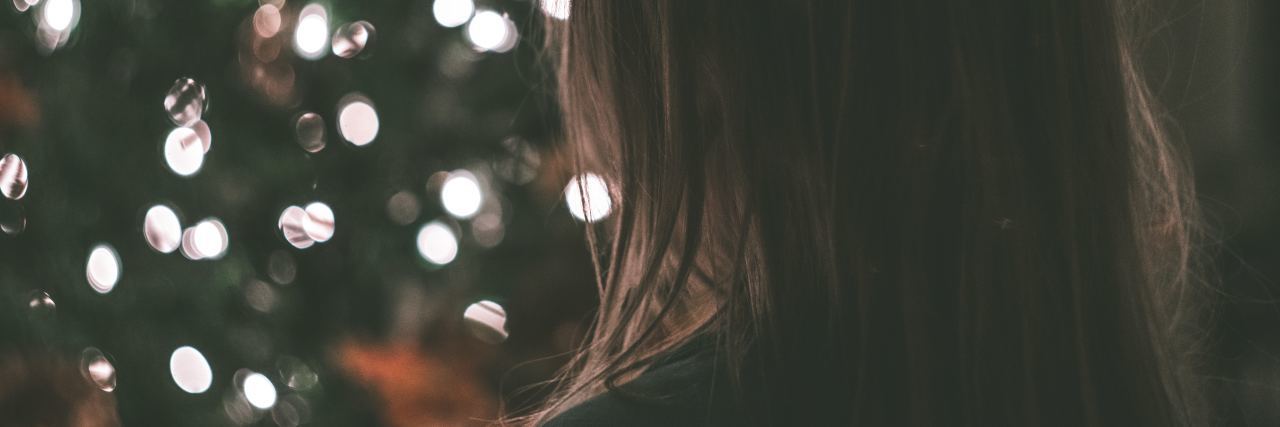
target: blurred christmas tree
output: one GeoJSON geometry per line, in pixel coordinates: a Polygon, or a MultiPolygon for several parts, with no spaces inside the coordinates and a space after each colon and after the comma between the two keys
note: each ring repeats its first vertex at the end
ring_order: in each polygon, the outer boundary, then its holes
{"type": "Polygon", "coordinates": [[[495,417],[499,400],[516,407],[535,401],[539,393],[515,394],[515,389],[547,378],[561,360],[553,358],[514,369],[518,362],[567,351],[592,300],[590,268],[583,251],[580,222],[566,210],[563,194],[569,173],[552,142],[556,120],[538,34],[544,20],[566,18],[558,5],[517,1],[393,0],[304,3],[284,0],[130,1],[16,0],[0,17],[0,156],[0,230],[0,353],[52,356],[78,362],[84,382],[114,396],[123,425],[448,425],[495,417]]]}

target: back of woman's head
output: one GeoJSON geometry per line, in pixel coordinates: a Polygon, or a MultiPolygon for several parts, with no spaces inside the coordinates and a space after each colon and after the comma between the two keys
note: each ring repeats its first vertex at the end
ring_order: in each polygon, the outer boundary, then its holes
{"type": "Polygon", "coordinates": [[[1139,6],[1122,0],[814,1],[751,2],[699,0],[591,1],[574,1],[568,21],[551,23],[550,54],[555,57],[567,138],[580,155],[581,166],[608,178],[616,197],[615,216],[590,228],[600,257],[601,305],[592,332],[542,418],[635,377],[656,357],[700,335],[713,340],[731,387],[716,392],[731,396],[749,420],[770,425],[1200,425],[1206,416],[1188,370],[1193,367],[1186,327],[1195,318],[1187,297],[1195,210],[1181,162],[1169,146],[1133,58],[1139,6]]]}

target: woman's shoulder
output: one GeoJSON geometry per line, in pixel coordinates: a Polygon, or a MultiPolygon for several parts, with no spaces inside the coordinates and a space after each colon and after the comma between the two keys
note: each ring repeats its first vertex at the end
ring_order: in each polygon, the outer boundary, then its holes
{"type": "Polygon", "coordinates": [[[594,397],[563,412],[546,423],[543,427],[622,426],[699,426],[738,425],[729,421],[734,413],[728,403],[728,389],[722,385],[713,358],[706,354],[695,354],[656,364],[632,381],[594,397]]]}

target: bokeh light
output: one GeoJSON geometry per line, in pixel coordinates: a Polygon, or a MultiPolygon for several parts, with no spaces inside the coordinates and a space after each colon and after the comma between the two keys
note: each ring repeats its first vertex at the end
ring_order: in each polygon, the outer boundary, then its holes
{"type": "Polygon", "coordinates": [[[171,170],[176,174],[184,177],[193,175],[199,171],[204,161],[204,149],[200,138],[196,132],[189,128],[180,126],[172,130],[168,135],[165,141],[163,150],[166,163],[171,170]]]}
{"type": "Polygon", "coordinates": [[[244,284],[244,293],[246,304],[251,308],[259,312],[268,313],[274,309],[278,301],[278,297],[276,292],[271,285],[260,280],[250,279],[244,284]]]}
{"type": "Polygon", "coordinates": [[[505,229],[500,212],[483,212],[475,217],[471,222],[471,231],[472,237],[479,246],[489,248],[496,246],[502,241],[505,236],[505,229]]]}
{"type": "MultiPolygon", "coordinates": [[[[66,44],[75,28],[78,22],[80,13],[80,0],[45,0],[39,7],[37,13],[33,14],[36,26],[35,40],[40,51],[46,54],[50,53],[66,44]]],[[[35,4],[28,1],[26,5],[31,6],[35,4]]]]}
{"type": "Polygon", "coordinates": [[[121,275],[122,269],[121,260],[112,246],[104,243],[96,246],[91,250],[86,263],[86,277],[92,289],[101,294],[109,293],[114,289],[121,275]]]}
{"type": "Polygon", "coordinates": [[[12,0],[12,3],[16,11],[20,13],[27,11],[31,7],[38,5],[39,0],[12,0]]]}
{"type": "Polygon", "coordinates": [[[329,32],[328,13],[324,6],[312,3],[305,6],[300,11],[294,35],[294,45],[296,53],[302,58],[314,60],[324,56],[329,40],[329,32]]]}
{"type": "Polygon", "coordinates": [[[154,250],[163,253],[170,253],[177,249],[181,244],[182,230],[179,218],[172,209],[164,205],[154,205],[145,213],[143,230],[145,239],[154,250]]]}
{"type": "Polygon", "coordinates": [[[506,313],[502,306],[492,301],[483,300],[469,305],[463,314],[465,322],[473,334],[478,338],[489,343],[498,343],[503,341],[509,336],[506,327],[506,313]]]}
{"type": "Polygon", "coordinates": [[[7,198],[15,200],[23,198],[26,193],[29,181],[28,172],[27,167],[23,159],[15,154],[6,154],[0,161],[0,194],[7,198]]]}
{"type": "Polygon", "coordinates": [[[304,222],[307,214],[303,208],[296,206],[290,206],[283,210],[278,221],[278,227],[282,232],[287,242],[299,249],[306,249],[313,245],[316,241],[309,237],[304,228],[304,222]]]}
{"type": "Polygon", "coordinates": [[[279,218],[277,225],[288,242],[296,248],[305,249],[317,243],[328,241],[335,234],[335,217],[333,211],[327,204],[320,202],[314,202],[309,204],[304,208],[296,206],[290,206],[283,210],[279,218]]]}
{"type": "Polygon", "coordinates": [[[194,254],[198,257],[195,259],[217,259],[222,257],[225,253],[229,245],[229,237],[225,227],[221,221],[215,218],[210,218],[199,222],[193,227],[192,236],[194,254]]]}
{"type": "Polygon", "coordinates": [[[268,378],[262,374],[258,373],[251,373],[244,378],[243,383],[243,393],[248,402],[258,409],[268,409],[275,405],[277,398],[277,392],[274,386],[268,378]]]}
{"type": "Polygon", "coordinates": [[[297,271],[297,266],[292,254],[285,250],[274,250],[268,258],[268,276],[276,283],[282,285],[287,285],[292,283],[296,277],[297,271]]]}
{"type": "Polygon", "coordinates": [[[468,39],[477,50],[501,53],[508,51],[516,45],[518,38],[518,34],[514,23],[504,15],[492,10],[478,10],[467,25],[466,32],[468,39]]]}
{"type": "Polygon", "coordinates": [[[295,133],[299,144],[306,152],[315,153],[324,149],[326,145],[325,136],[325,124],[323,118],[317,114],[312,112],[305,112],[298,116],[295,122],[295,133]]]}
{"type": "Polygon", "coordinates": [[[189,126],[201,119],[208,106],[208,99],[205,87],[194,79],[187,77],[176,79],[166,94],[163,103],[166,112],[171,122],[177,126],[189,126]]]}
{"type": "Polygon", "coordinates": [[[310,404],[300,394],[290,394],[282,397],[271,410],[271,418],[279,427],[295,427],[309,423],[311,420],[311,411],[310,404]]]}
{"type": "Polygon", "coordinates": [[[0,197],[0,231],[8,235],[17,235],[24,231],[26,226],[26,220],[25,211],[19,203],[10,201],[0,197]]]}
{"type": "Polygon", "coordinates": [[[288,356],[283,356],[277,360],[276,364],[281,378],[289,389],[300,391],[306,391],[311,389],[319,383],[319,377],[313,369],[304,362],[296,358],[288,356]]]}
{"type": "Polygon", "coordinates": [[[559,20],[564,20],[568,19],[570,14],[571,0],[539,0],[540,7],[544,14],[552,18],[559,20]]]}
{"type": "Polygon", "coordinates": [[[256,34],[262,38],[272,38],[279,32],[282,22],[282,17],[279,9],[276,5],[269,3],[261,5],[256,11],[253,17],[253,26],[256,34]]]}
{"type": "Polygon", "coordinates": [[[336,30],[332,38],[332,50],[333,54],[342,58],[352,58],[362,54],[372,41],[375,34],[375,30],[372,24],[366,21],[356,21],[343,26],[336,30]]]}
{"type": "Polygon", "coordinates": [[[206,153],[211,149],[212,138],[211,129],[205,121],[201,120],[197,120],[187,127],[189,128],[195,133],[202,148],[202,153],[206,153]]]}
{"type": "Polygon", "coordinates": [[[451,172],[441,188],[440,194],[443,207],[453,216],[460,219],[470,218],[478,212],[484,200],[482,189],[475,175],[465,170],[451,172]]]}
{"type": "MultiPolygon", "coordinates": [[[[543,217],[558,208],[565,164],[547,150],[554,135],[538,117],[554,106],[532,98],[521,70],[535,57],[508,55],[545,20],[538,2],[417,1],[412,5],[357,2],[262,0],[234,7],[221,3],[177,5],[127,1],[123,8],[86,0],[16,0],[29,8],[26,16],[15,14],[15,93],[35,105],[35,116],[12,110],[0,146],[0,225],[0,243],[8,244],[14,314],[39,339],[67,349],[74,381],[78,352],[89,344],[112,352],[83,368],[94,387],[115,391],[121,418],[147,425],[307,425],[307,419],[370,420],[383,415],[367,378],[358,378],[338,355],[348,341],[302,339],[312,335],[345,338],[367,312],[388,313],[388,342],[360,342],[366,348],[438,337],[463,343],[458,353],[435,354],[430,345],[415,350],[453,372],[448,379],[478,383],[482,388],[455,401],[459,404],[497,403],[506,395],[486,387],[492,374],[527,350],[496,358],[471,336],[472,329],[492,343],[506,336],[501,306],[481,304],[469,327],[458,311],[483,298],[504,302],[535,283],[517,279],[556,270],[556,294],[590,273],[572,258],[581,254],[576,234],[543,217]],[[38,271],[62,264],[40,261],[56,253],[71,253],[93,291],[38,271]],[[58,50],[40,58],[34,28],[57,30],[58,50]],[[343,284],[377,284],[377,298],[344,298],[346,292],[369,293],[343,284]],[[283,239],[271,236],[270,216],[275,213],[283,239]],[[527,252],[545,255],[545,262],[528,265],[527,252]],[[213,127],[218,128],[219,151],[212,151],[213,127]],[[343,216],[343,235],[336,234],[336,216],[343,216]],[[405,69],[404,54],[421,59],[405,69]],[[71,5],[71,19],[56,8],[71,5]],[[144,163],[113,162],[114,156],[144,163]],[[424,187],[425,175],[439,175],[424,187]]],[[[460,425],[456,422],[411,422],[403,425],[460,425]]],[[[457,416],[485,415],[460,407],[457,416]]],[[[531,333],[520,345],[543,339],[531,333]]]]}
{"type": "Polygon", "coordinates": [[[571,179],[565,188],[564,192],[566,204],[571,215],[580,221],[595,222],[607,217],[612,211],[612,201],[606,181],[595,173],[585,173],[571,179]]]}
{"type": "Polygon", "coordinates": [[[184,257],[190,260],[200,260],[202,257],[196,248],[194,239],[195,235],[195,227],[189,227],[183,230],[181,239],[180,252],[184,257]]]}
{"type": "Polygon", "coordinates": [[[457,237],[452,228],[440,221],[432,221],[421,228],[417,234],[416,243],[419,254],[427,261],[436,265],[445,265],[453,261],[456,257],[459,249],[457,237]]]}
{"type": "Polygon", "coordinates": [[[13,235],[22,234],[22,231],[27,229],[27,217],[22,210],[22,206],[18,206],[17,203],[0,203],[0,231],[4,231],[4,234],[13,235]]]}
{"type": "Polygon", "coordinates": [[[40,289],[35,289],[26,294],[27,316],[27,320],[34,324],[38,324],[52,326],[56,325],[56,318],[57,306],[54,300],[48,292],[40,289]]]}
{"type": "Polygon", "coordinates": [[[70,28],[77,12],[78,2],[71,0],[46,0],[44,5],[41,9],[41,17],[44,23],[51,29],[57,31],[65,31],[70,28]]]}
{"type": "Polygon", "coordinates": [[[28,308],[35,310],[51,311],[56,309],[56,303],[47,292],[40,290],[33,290],[28,296],[28,308]]]}
{"type": "Polygon", "coordinates": [[[114,391],[117,385],[116,370],[114,366],[106,356],[99,349],[92,347],[88,347],[81,353],[80,368],[81,375],[92,384],[101,390],[108,392],[114,391]]]}
{"type": "Polygon", "coordinates": [[[306,206],[304,210],[306,214],[303,218],[303,230],[310,239],[319,242],[323,242],[327,241],[334,235],[335,229],[335,218],[332,209],[327,205],[321,202],[314,202],[306,206]]]}
{"type": "Polygon", "coordinates": [[[408,191],[399,191],[394,194],[388,199],[387,206],[387,213],[392,222],[399,225],[407,225],[417,220],[421,208],[417,196],[408,191]]]}
{"type": "Polygon", "coordinates": [[[226,392],[223,396],[223,408],[227,417],[233,425],[244,426],[248,426],[256,424],[263,418],[263,413],[252,406],[244,396],[242,384],[244,375],[247,375],[247,370],[241,368],[233,379],[234,389],[226,392]]]}
{"type": "Polygon", "coordinates": [[[379,130],[379,119],[376,111],[371,101],[359,94],[352,94],[345,97],[340,101],[338,111],[338,129],[343,138],[357,146],[367,145],[375,139],[379,130]]]}
{"type": "Polygon", "coordinates": [[[177,349],[172,353],[169,363],[169,367],[172,378],[179,388],[188,393],[199,394],[208,390],[212,383],[213,374],[210,365],[202,353],[190,346],[184,346],[177,349]]]}
{"type": "Polygon", "coordinates": [[[466,23],[470,20],[475,10],[475,5],[473,0],[435,0],[432,7],[433,14],[436,21],[442,26],[448,28],[457,27],[466,23]]]}

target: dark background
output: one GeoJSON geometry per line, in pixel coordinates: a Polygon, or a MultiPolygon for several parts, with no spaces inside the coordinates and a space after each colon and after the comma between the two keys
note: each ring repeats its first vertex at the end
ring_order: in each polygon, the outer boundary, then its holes
{"type": "MultiPolygon", "coordinates": [[[[331,30],[348,21],[368,20],[377,32],[366,53],[353,60],[329,55],[312,62],[293,57],[288,44],[263,75],[245,71],[254,0],[104,0],[84,2],[69,43],[48,54],[37,50],[32,16],[3,3],[0,13],[0,152],[22,155],[30,171],[30,190],[21,201],[2,200],[0,215],[22,215],[27,225],[21,233],[0,235],[0,354],[33,354],[77,364],[83,348],[99,348],[113,362],[119,376],[115,396],[123,425],[226,425],[236,421],[234,373],[243,368],[267,374],[285,401],[314,425],[420,425],[494,416],[499,401],[513,408],[536,401],[541,391],[522,389],[551,375],[579,332],[594,295],[579,222],[569,217],[560,194],[569,176],[555,131],[556,116],[540,51],[539,10],[527,0],[482,0],[478,6],[507,12],[522,36],[516,48],[508,53],[475,53],[460,28],[442,28],[432,17],[430,0],[336,1],[328,4],[331,30]],[[441,217],[465,231],[468,221],[449,220],[429,179],[434,173],[466,168],[484,177],[501,206],[506,234],[497,247],[481,248],[464,231],[458,259],[441,268],[422,261],[413,244],[419,226],[441,217]],[[198,175],[178,178],[165,166],[161,146],[170,128],[161,101],[175,78],[193,77],[207,87],[213,144],[198,175]],[[177,207],[185,226],[212,215],[226,224],[231,247],[219,261],[193,261],[152,250],[142,236],[142,214],[157,202],[177,207]],[[289,246],[275,226],[282,208],[315,200],[328,202],[337,215],[334,239],[302,251],[289,246]],[[342,142],[335,127],[337,102],[348,93],[361,92],[376,105],[382,129],[373,143],[361,148],[342,142]],[[178,389],[167,370],[169,354],[182,344],[197,347],[209,360],[215,378],[209,392],[192,395],[178,389]],[[489,345],[468,334],[460,319],[466,306],[483,298],[499,302],[507,309],[509,340],[489,345]],[[120,283],[107,295],[96,294],[86,283],[84,263],[92,246],[110,242],[124,264],[120,283]],[[536,177],[528,183],[504,181],[493,167],[512,158],[501,142],[514,136],[537,151],[536,177]],[[301,150],[293,133],[294,116],[303,111],[317,111],[326,121],[328,147],[314,155],[301,150]],[[400,190],[413,194],[422,207],[414,222],[402,225],[388,219],[387,199],[400,190]],[[295,390],[287,385],[292,360],[315,371],[320,385],[295,390]],[[254,281],[266,283],[276,303],[268,310],[251,309],[246,292],[254,281]],[[54,314],[30,312],[28,302],[34,289],[47,292],[57,304],[54,314]],[[297,278],[280,281],[275,268],[292,264],[297,278]],[[281,76],[291,76],[286,97],[265,88],[280,88],[281,76]]],[[[1175,135],[1192,150],[1203,209],[1215,239],[1201,248],[1217,262],[1208,364],[1226,425],[1280,424],[1280,244],[1280,61],[1277,1],[1176,1],[1160,5],[1164,25],[1142,53],[1158,94],[1178,124],[1175,135]]],[[[290,417],[259,410],[239,420],[260,425],[288,424],[290,417]]],[[[303,2],[284,4],[285,33],[303,2]]]]}
{"type": "Polygon", "coordinates": [[[1212,287],[1214,328],[1209,340],[1215,397],[1228,425],[1264,426],[1280,424],[1280,304],[1280,243],[1280,129],[1280,33],[1274,23],[1280,20],[1280,3],[1269,1],[1177,1],[1173,7],[1169,27],[1148,53],[1151,79],[1179,126],[1179,136],[1191,150],[1202,207],[1214,240],[1205,244],[1203,250],[1214,255],[1218,271],[1207,286],[1212,287]]]}

